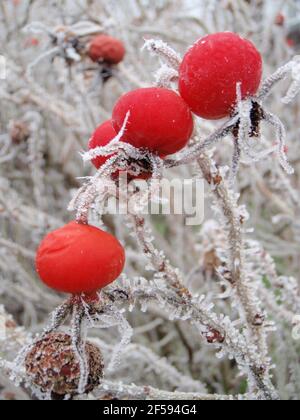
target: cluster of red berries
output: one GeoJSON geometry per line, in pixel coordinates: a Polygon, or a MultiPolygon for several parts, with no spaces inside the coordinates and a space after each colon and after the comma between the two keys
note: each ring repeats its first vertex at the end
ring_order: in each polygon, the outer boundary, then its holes
{"type": "MultiPolygon", "coordinates": [[[[191,138],[194,126],[192,113],[207,119],[219,119],[231,115],[235,109],[237,97],[237,86],[240,82],[242,99],[255,95],[260,85],[262,74],[262,61],[261,56],[252,43],[233,33],[226,32],[207,36],[197,42],[185,55],[179,70],[179,95],[171,90],[163,88],[149,88],[139,89],[126,94],[119,99],[113,110],[112,119],[99,126],[89,142],[89,149],[106,146],[121,130],[128,115],[127,125],[121,140],[139,149],[143,149],[162,158],[175,153],[184,148],[191,138]]],[[[57,290],[73,294],[90,294],[104,287],[115,280],[122,272],[125,262],[124,249],[114,237],[94,227],[73,222],[49,235],[41,244],[37,256],[37,270],[42,280],[49,286],[57,290]]],[[[90,48],[91,58],[97,59],[100,48],[96,37],[90,48]]],[[[98,170],[111,156],[94,158],[93,163],[98,170]]],[[[122,56],[120,48],[115,55],[115,62],[122,56]]],[[[106,46],[100,51],[110,51],[108,39],[106,46]]]]}
{"type": "MultiPolygon", "coordinates": [[[[207,119],[220,119],[229,115],[234,111],[237,95],[237,84],[240,83],[242,99],[255,94],[260,84],[262,76],[262,61],[261,56],[252,43],[233,33],[226,32],[207,36],[199,40],[187,53],[182,62],[179,73],[179,90],[180,96],[171,90],[162,88],[149,88],[139,89],[126,94],[118,100],[113,111],[112,119],[99,126],[94,133],[89,143],[89,149],[106,146],[120,132],[128,112],[130,112],[130,117],[121,141],[126,142],[139,149],[145,149],[163,158],[179,151],[186,146],[193,132],[193,123],[192,112],[198,116],[207,119]]],[[[94,158],[93,163],[97,170],[112,156],[94,158]]]]}
{"type": "MultiPolygon", "coordinates": [[[[112,119],[99,126],[92,136],[89,142],[89,149],[91,150],[97,147],[103,147],[107,145],[115,138],[122,128],[128,112],[130,112],[127,124],[123,135],[121,141],[130,144],[136,148],[148,151],[162,158],[168,155],[174,154],[186,146],[193,133],[193,120],[191,112],[188,106],[178,94],[171,90],[163,88],[143,88],[128,93],[122,96],[116,104],[113,111],[112,119]]],[[[97,157],[92,162],[98,170],[111,156],[105,157],[97,157]]],[[[145,177],[150,177],[152,173],[147,173],[145,177]]]]}
{"type": "MultiPolygon", "coordinates": [[[[223,33],[208,36],[198,41],[188,52],[184,58],[179,71],[179,95],[171,90],[163,88],[138,89],[121,97],[114,108],[112,119],[98,127],[89,142],[89,149],[108,145],[118,134],[122,134],[120,140],[146,152],[158,156],[162,159],[183,149],[188,143],[192,135],[194,126],[192,113],[206,119],[218,119],[232,114],[235,109],[238,83],[240,83],[242,99],[255,95],[260,84],[262,73],[262,63],[261,56],[250,42],[232,33],[223,33]]],[[[38,249],[36,260],[37,272],[44,283],[51,288],[61,292],[85,296],[91,305],[91,311],[96,310],[98,299],[97,292],[117,279],[123,270],[125,263],[125,252],[123,247],[115,237],[95,227],[76,222],[72,222],[47,235],[38,249]]],[[[51,392],[57,398],[63,398],[66,394],[73,395],[77,394],[81,378],[80,365],[74,353],[72,338],[67,335],[55,332],[45,336],[34,345],[26,357],[26,371],[34,384],[43,392],[51,392]]],[[[94,40],[90,47],[90,56],[95,61],[102,59],[114,64],[123,58],[125,51],[119,46],[111,45],[111,39],[102,37],[94,40]]],[[[100,383],[103,375],[103,364],[101,352],[90,343],[85,343],[85,349],[89,371],[85,392],[89,392],[100,383]]],[[[213,331],[208,334],[208,341],[212,343],[221,342],[225,339],[213,331]]],[[[111,156],[99,157],[92,160],[97,169],[104,165],[111,156]]],[[[152,176],[146,173],[145,177],[152,176]]],[[[81,340],[79,335],[76,340],[81,340]]]]}

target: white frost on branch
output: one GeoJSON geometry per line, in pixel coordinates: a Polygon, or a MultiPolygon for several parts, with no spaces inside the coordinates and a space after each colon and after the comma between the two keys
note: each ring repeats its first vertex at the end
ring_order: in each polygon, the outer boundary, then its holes
{"type": "Polygon", "coordinates": [[[173,69],[177,71],[179,70],[179,67],[182,61],[182,59],[180,55],[166,43],[161,40],[151,39],[145,41],[143,48],[143,49],[147,49],[149,51],[154,55],[156,55],[161,58],[173,69]]]}

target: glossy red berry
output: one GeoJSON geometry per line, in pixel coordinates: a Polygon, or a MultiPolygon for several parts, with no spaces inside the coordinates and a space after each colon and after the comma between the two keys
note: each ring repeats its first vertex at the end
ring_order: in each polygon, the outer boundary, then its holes
{"type": "Polygon", "coordinates": [[[105,62],[111,64],[117,64],[123,61],[124,57],[125,57],[126,51],[125,47],[122,41],[113,37],[103,34],[97,36],[93,38],[89,46],[88,53],[89,57],[95,62],[105,62]]]}
{"type": "Polygon", "coordinates": [[[133,91],[122,96],[117,103],[113,111],[113,126],[118,133],[123,126],[127,113],[131,112],[128,121],[122,140],[132,145],[137,148],[145,149],[163,156],[171,155],[179,151],[186,146],[193,132],[193,119],[190,110],[181,97],[171,90],[162,88],[144,88],[133,91]]]}
{"type": "Polygon", "coordinates": [[[36,269],[42,281],[49,287],[58,291],[73,294],[78,294],[83,293],[90,294],[106,286],[116,280],[122,272],[125,262],[125,253],[123,247],[114,236],[95,227],[71,222],[65,226],[47,235],[41,244],[38,250],[36,260],[36,269]]]}
{"type": "MultiPolygon", "coordinates": [[[[91,138],[88,145],[89,151],[97,147],[103,147],[108,145],[117,135],[116,131],[113,127],[111,119],[102,124],[96,129],[91,138]]],[[[105,163],[111,156],[101,156],[92,160],[93,165],[98,169],[105,164],[105,163]]]]}
{"type": "Polygon", "coordinates": [[[198,41],[186,54],[181,65],[180,72],[179,86],[180,94],[195,114],[203,118],[213,120],[223,118],[231,114],[236,104],[237,96],[237,84],[241,83],[242,98],[244,99],[249,96],[256,94],[260,84],[262,76],[262,59],[260,54],[252,43],[236,34],[228,32],[224,32],[206,36],[198,41]]]}

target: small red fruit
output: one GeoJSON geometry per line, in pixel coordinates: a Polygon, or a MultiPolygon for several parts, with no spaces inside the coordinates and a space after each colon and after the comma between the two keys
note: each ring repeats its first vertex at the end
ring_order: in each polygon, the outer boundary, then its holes
{"type": "Polygon", "coordinates": [[[111,64],[117,64],[123,61],[124,57],[125,57],[126,51],[124,44],[120,40],[110,36],[103,34],[97,36],[93,38],[89,46],[88,54],[92,61],[97,62],[105,62],[111,64]]]}
{"type": "Polygon", "coordinates": [[[113,126],[118,133],[123,126],[127,113],[131,112],[128,121],[122,140],[132,145],[137,148],[146,149],[161,156],[165,156],[173,154],[179,151],[186,146],[193,132],[193,120],[192,115],[188,107],[181,97],[171,90],[163,88],[143,88],[128,93],[122,96],[117,103],[113,111],[113,126]]]}
{"type": "Polygon", "coordinates": [[[291,38],[287,38],[286,41],[288,46],[292,48],[293,48],[297,45],[296,44],[295,40],[291,38]]]}
{"type": "Polygon", "coordinates": [[[35,47],[39,45],[40,43],[39,39],[34,37],[33,37],[26,39],[25,44],[25,46],[26,48],[31,47],[35,47]]]}
{"type": "Polygon", "coordinates": [[[179,86],[180,94],[190,107],[195,114],[205,119],[214,120],[223,118],[231,114],[236,104],[237,96],[237,84],[241,83],[242,98],[244,99],[257,93],[262,77],[262,59],[260,54],[252,43],[236,34],[228,32],[224,32],[206,36],[198,41],[186,54],[181,65],[180,71],[179,86]]]}
{"type": "Polygon", "coordinates": [[[95,227],[87,225],[80,224],[76,222],[71,222],[65,226],[47,235],[39,247],[36,258],[36,269],[41,279],[47,286],[58,291],[73,294],[90,294],[106,286],[116,280],[123,270],[125,263],[125,253],[123,247],[114,236],[95,227]]]}
{"type": "MultiPolygon", "coordinates": [[[[89,141],[88,147],[90,151],[91,150],[97,147],[103,147],[108,145],[117,135],[116,131],[113,127],[111,120],[108,120],[97,128],[89,141]]],[[[98,169],[105,164],[107,160],[111,159],[111,156],[100,156],[92,160],[93,165],[98,169]]]]}
{"type": "Polygon", "coordinates": [[[285,17],[282,13],[278,13],[275,19],[275,24],[279,26],[283,26],[285,22],[285,17]]]}
{"type": "MultiPolygon", "coordinates": [[[[103,147],[108,145],[117,135],[116,131],[113,127],[111,120],[108,120],[97,128],[93,134],[89,142],[88,147],[90,151],[97,147],[103,147]]],[[[113,155],[107,156],[100,156],[92,160],[92,162],[96,169],[100,169],[113,155]]],[[[146,171],[137,176],[131,176],[129,173],[128,180],[131,181],[134,179],[139,179],[148,180],[152,176],[151,172],[146,171]]],[[[112,178],[118,178],[121,172],[117,170],[117,171],[112,174],[112,178]]],[[[144,164],[140,162],[141,166],[144,164]]]]}

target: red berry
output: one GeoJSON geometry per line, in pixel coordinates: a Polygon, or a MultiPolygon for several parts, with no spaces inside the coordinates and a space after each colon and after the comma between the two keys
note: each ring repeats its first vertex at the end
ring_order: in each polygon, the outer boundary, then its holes
{"type": "Polygon", "coordinates": [[[180,94],[190,107],[195,114],[203,118],[213,120],[223,118],[231,114],[236,104],[237,96],[237,83],[241,83],[242,99],[257,93],[262,77],[262,59],[260,54],[252,43],[236,34],[228,32],[224,32],[206,36],[198,41],[186,54],[181,65],[179,85],[180,94]]]}
{"type": "Polygon", "coordinates": [[[297,45],[296,44],[295,40],[291,38],[287,38],[286,41],[288,46],[292,48],[293,48],[297,45]]]}
{"type": "MultiPolygon", "coordinates": [[[[91,150],[97,147],[103,147],[109,144],[117,135],[116,131],[113,127],[111,120],[108,120],[97,128],[91,138],[89,142],[88,148],[91,150]]],[[[92,160],[93,165],[99,170],[112,156],[112,155],[108,156],[100,156],[92,160]]],[[[134,177],[129,175],[128,179],[130,181],[134,179],[139,179],[148,180],[152,176],[151,172],[143,172],[138,176],[134,177]]],[[[113,178],[118,178],[120,171],[117,171],[112,174],[113,178]]]]}
{"type": "Polygon", "coordinates": [[[285,22],[285,17],[282,13],[278,13],[278,14],[275,19],[275,24],[279,26],[283,26],[285,22]]]}
{"type": "Polygon", "coordinates": [[[125,253],[123,248],[116,238],[108,233],[94,227],[77,223],[78,222],[71,222],[65,226],[47,235],[41,244],[38,250],[36,260],[36,265],[37,271],[42,281],[51,288],[63,292],[73,294],[92,293],[106,286],[116,280],[122,272],[125,262],[125,253]]]}
{"type": "Polygon", "coordinates": [[[91,59],[95,62],[101,61],[106,62],[110,64],[117,64],[121,62],[125,58],[126,50],[124,44],[119,40],[107,35],[103,34],[93,38],[89,46],[88,54],[91,59]]]}
{"type": "Polygon", "coordinates": [[[26,48],[31,47],[35,47],[39,45],[40,43],[39,39],[34,37],[30,37],[32,38],[28,38],[25,42],[25,46],[26,48]]]}
{"type": "Polygon", "coordinates": [[[34,38],[34,37],[30,39],[30,44],[33,46],[38,46],[40,42],[38,38],[34,38]]]}
{"type": "Polygon", "coordinates": [[[193,132],[193,120],[192,115],[188,107],[181,97],[171,90],[162,88],[143,88],[131,92],[122,96],[117,103],[113,111],[113,126],[118,133],[123,126],[127,113],[130,111],[129,119],[122,140],[132,145],[137,148],[145,149],[163,156],[174,154],[186,146],[193,132]]]}
{"type": "MultiPolygon", "coordinates": [[[[97,147],[103,147],[108,145],[117,135],[116,131],[113,127],[111,120],[108,120],[97,128],[89,141],[88,147],[90,151],[91,150],[97,147]]],[[[111,156],[100,156],[92,160],[93,165],[98,169],[105,164],[107,160],[111,159],[111,156]]]]}

